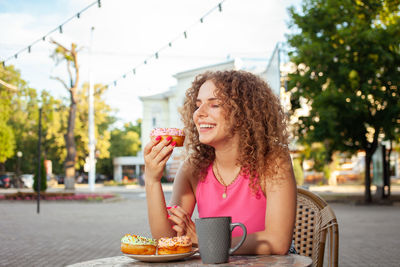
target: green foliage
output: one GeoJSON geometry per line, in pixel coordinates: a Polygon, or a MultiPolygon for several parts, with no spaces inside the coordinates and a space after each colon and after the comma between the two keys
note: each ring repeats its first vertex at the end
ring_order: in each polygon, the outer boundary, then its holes
{"type": "MultiPolygon", "coordinates": [[[[30,101],[36,98],[36,91],[28,87],[26,82],[20,77],[20,73],[11,65],[5,66],[7,67],[0,66],[0,79],[9,85],[9,86],[0,85],[0,120],[2,136],[0,154],[2,154],[0,162],[5,162],[6,169],[10,171],[15,171],[15,168],[17,159],[15,155],[18,150],[22,151],[29,150],[33,140],[29,136],[37,123],[32,123],[32,119],[35,114],[32,110],[35,104],[30,101]],[[5,153],[7,156],[3,157],[5,153]]],[[[31,167],[30,162],[24,160],[21,167],[23,171],[31,167]]],[[[23,155],[29,156],[29,153],[23,155]]]]}
{"type": "Polygon", "coordinates": [[[13,132],[11,128],[4,121],[0,121],[0,163],[4,163],[6,160],[14,155],[14,151],[15,143],[13,132]]]}
{"type": "MultiPolygon", "coordinates": [[[[42,157],[40,164],[40,191],[42,192],[46,191],[47,187],[47,183],[46,170],[44,164],[44,160],[42,157]]],[[[34,177],[34,181],[33,188],[35,192],[37,192],[38,186],[38,171],[37,168],[34,177]]]]}
{"type": "MultiPolygon", "coordinates": [[[[42,107],[42,147],[47,159],[52,160],[53,173],[59,174],[63,172],[66,153],[64,134],[66,133],[69,103],[67,98],[59,99],[54,98],[49,92],[43,90],[39,97],[35,89],[27,87],[25,82],[20,76],[19,72],[9,65],[4,69],[0,65],[0,79],[14,86],[18,87],[18,91],[9,91],[0,84],[0,140],[1,144],[0,157],[6,155],[5,162],[5,168],[9,171],[15,171],[17,162],[16,151],[21,151],[23,155],[21,162],[21,173],[35,173],[37,166],[36,158],[38,137],[39,99],[42,107]]],[[[95,129],[97,157],[102,158],[109,158],[110,134],[110,127],[117,120],[110,115],[111,109],[103,99],[106,88],[98,83],[95,87],[95,129]]],[[[87,83],[78,93],[79,100],[77,108],[75,138],[77,145],[77,153],[78,159],[76,169],[83,169],[84,160],[88,153],[88,124],[87,83]]]]}
{"type": "Polygon", "coordinates": [[[299,159],[294,159],[293,162],[293,167],[296,183],[299,186],[303,185],[304,181],[304,175],[303,170],[301,164],[301,160],[299,159]]]}
{"type": "Polygon", "coordinates": [[[304,149],[302,153],[304,159],[311,160],[314,162],[313,168],[312,169],[318,172],[322,172],[325,166],[329,160],[325,146],[321,143],[314,143],[310,145],[306,143],[304,145],[304,149]]]}
{"type": "MultiPolygon", "coordinates": [[[[100,84],[95,84],[94,87],[95,132],[96,146],[96,157],[98,160],[108,158],[110,157],[110,140],[111,136],[110,129],[111,125],[115,122],[115,118],[110,115],[112,110],[103,98],[107,88],[100,84]]],[[[77,116],[75,130],[75,137],[77,148],[77,161],[76,165],[77,169],[83,170],[86,158],[89,154],[88,115],[89,104],[88,101],[88,90],[89,86],[86,82],[79,92],[78,97],[80,100],[77,107],[77,116]]]]}
{"type": "Polygon", "coordinates": [[[115,129],[111,131],[110,145],[109,152],[110,154],[108,158],[101,159],[97,161],[97,168],[100,173],[103,173],[109,176],[113,176],[113,166],[112,159],[116,157],[127,156],[136,156],[141,147],[140,137],[141,127],[141,121],[140,119],[136,121],[136,125],[130,123],[126,123],[123,127],[123,129],[115,129]]]}
{"type": "Polygon", "coordinates": [[[370,155],[374,151],[379,135],[391,140],[398,138],[400,125],[400,96],[399,92],[400,78],[400,6],[398,1],[381,0],[364,1],[336,0],[304,0],[300,13],[290,8],[291,24],[294,33],[288,36],[288,41],[293,49],[290,53],[291,60],[296,66],[295,72],[289,75],[289,87],[293,112],[299,107],[302,99],[311,107],[310,114],[300,117],[295,127],[301,142],[311,143],[324,142],[329,158],[335,150],[353,152],[365,149],[370,155]]]}

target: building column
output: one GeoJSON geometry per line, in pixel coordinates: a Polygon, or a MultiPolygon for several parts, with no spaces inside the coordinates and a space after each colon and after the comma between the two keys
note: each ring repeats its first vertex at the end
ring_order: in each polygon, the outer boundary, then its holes
{"type": "Polygon", "coordinates": [[[122,165],[118,164],[115,164],[114,167],[114,181],[119,182],[123,181],[122,180],[122,165]]]}

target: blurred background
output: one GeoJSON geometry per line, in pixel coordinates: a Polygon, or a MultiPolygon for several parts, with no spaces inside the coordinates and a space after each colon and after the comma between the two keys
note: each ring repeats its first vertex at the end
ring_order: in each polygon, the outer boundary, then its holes
{"type": "MultiPolygon", "coordinates": [[[[153,127],[182,127],[178,112],[186,90],[196,75],[206,70],[241,69],[256,73],[268,82],[281,101],[289,118],[290,147],[297,183],[302,186],[360,186],[364,188],[365,201],[370,202],[374,193],[381,199],[390,198],[391,187],[400,183],[399,147],[400,106],[399,96],[400,50],[399,1],[382,1],[256,0],[243,2],[238,0],[172,1],[85,0],[33,1],[0,1],[0,21],[2,35],[0,41],[0,187],[32,188],[41,168],[42,187],[74,189],[76,185],[91,183],[107,185],[143,185],[143,164],[142,149],[149,139],[148,135],[153,127]]],[[[171,182],[183,157],[183,150],[177,149],[168,163],[163,179],[165,183],[171,182]]]]}

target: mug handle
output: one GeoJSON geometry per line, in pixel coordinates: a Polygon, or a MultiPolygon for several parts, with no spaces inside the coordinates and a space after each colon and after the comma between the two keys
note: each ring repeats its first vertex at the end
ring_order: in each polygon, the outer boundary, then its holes
{"type": "Polygon", "coordinates": [[[231,223],[230,226],[230,231],[232,232],[235,227],[237,226],[241,227],[243,231],[243,235],[241,240],[234,248],[230,248],[229,253],[230,255],[234,253],[243,243],[245,240],[247,236],[247,230],[245,226],[241,223],[231,223]]]}

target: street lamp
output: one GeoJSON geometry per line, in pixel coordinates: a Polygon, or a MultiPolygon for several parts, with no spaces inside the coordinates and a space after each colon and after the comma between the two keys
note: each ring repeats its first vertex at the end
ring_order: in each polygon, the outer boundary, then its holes
{"type": "Polygon", "coordinates": [[[20,166],[21,166],[20,164],[21,158],[23,155],[24,154],[20,151],[17,151],[16,156],[17,154],[17,187],[19,188],[21,187],[20,178],[20,166]]]}
{"type": "Polygon", "coordinates": [[[37,214],[41,213],[40,212],[40,197],[41,179],[41,142],[42,132],[41,134],[42,128],[41,130],[42,124],[42,106],[40,102],[39,103],[39,112],[38,131],[38,157],[37,180],[37,214]]]}
{"type": "Polygon", "coordinates": [[[94,86],[92,72],[92,53],[93,39],[94,27],[92,27],[91,30],[90,48],[89,55],[89,90],[88,94],[89,98],[88,100],[89,104],[89,108],[88,112],[89,122],[88,128],[89,128],[89,166],[89,173],[88,180],[90,191],[94,192],[95,186],[95,137],[94,130],[95,126],[94,119],[94,86]]]}

